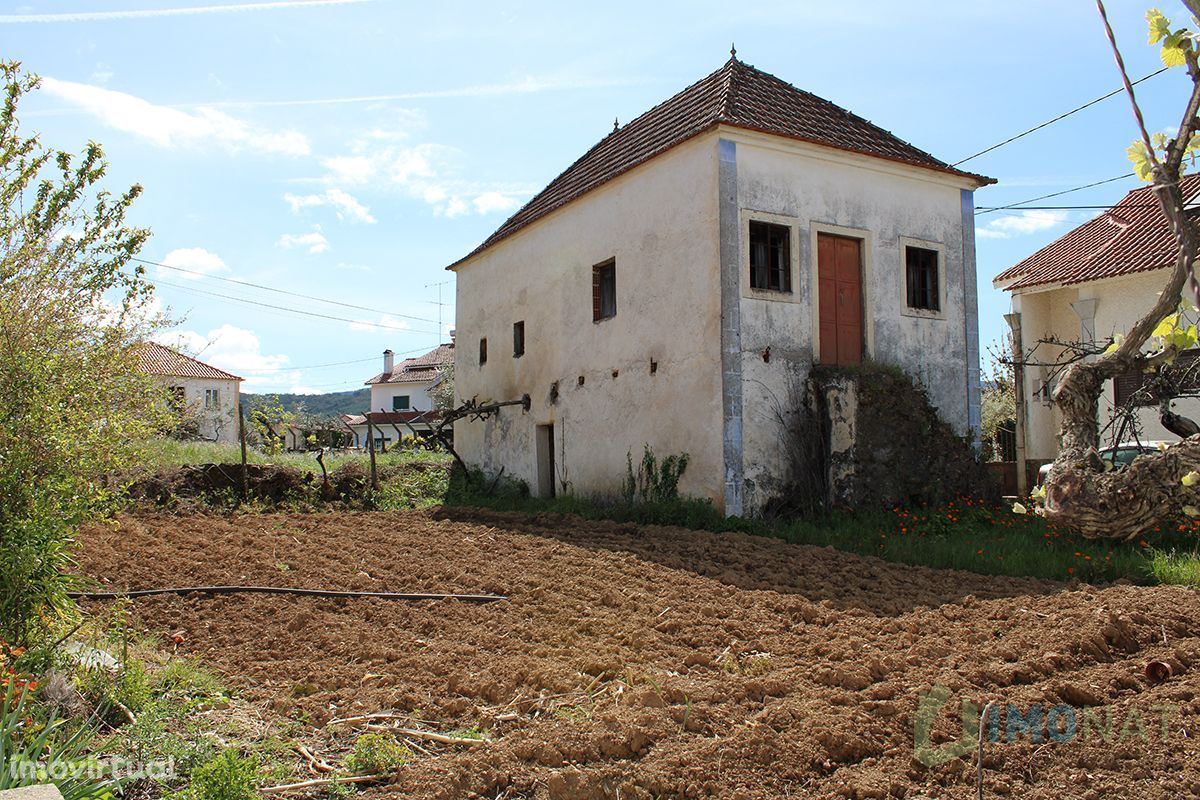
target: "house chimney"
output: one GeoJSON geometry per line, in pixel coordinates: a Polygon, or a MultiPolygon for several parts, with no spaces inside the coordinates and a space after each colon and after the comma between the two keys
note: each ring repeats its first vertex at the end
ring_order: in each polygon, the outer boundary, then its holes
{"type": "Polygon", "coordinates": [[[384,361],[383,374],[391,374],[394,366],[394,355],[392,350],[388,349],[383,352],[384,361]]]}
{"type": "Polygon", "coordinates": [[[455,344],[456,335],[456,331],[455,329],[451,329],[449,333],[451,344],[455,344]]]}

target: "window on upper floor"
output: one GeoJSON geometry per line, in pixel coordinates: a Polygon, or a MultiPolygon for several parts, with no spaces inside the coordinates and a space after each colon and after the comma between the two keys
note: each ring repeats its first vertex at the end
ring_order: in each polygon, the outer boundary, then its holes
{"type": "Polygon", "coordinates": [[[392,401],[392,411],[398,411],[410,409],[411,403],[409,395],[404,395],[402,396],[393,396],[392,401]]]}
{"type": "Polygon", "coordinates": [[[520,321],[513,324],[513,358],[521,357],[525,351],[525,325],[524,321],[520,321]]]}
{"type": "Polygon", "coordinates": [[[936,312],[940,311],[939,262],[939,254],[937,250],[908,245],[905,249],[906,279],[906,304],[911,309],[936,312]]]}
{"type": "Polygon", "coordinates": [[[481,366],[487,363],[488,353],[488,343],[486,337],[482,337],[479,341],[478,361],[480,366],[481,366]]]}
{"type": "Polygon", "coordinates": [[[220,389],[205,389],[204,409],[218,409],[220,406],[220,389]]]}
{"type": "Polygon", "coordinates": [[[592,294],[593,318],[595,322],[614,317],[616,312],[615,263],[615,258],[593,266],[592,275],[592,294]]]}
{"type": "Polygon", "coordinates": [[[749,241],[750,285],[752,289],[775,291],[788,293],[792,292],[790,245],[790,227],[752,220],[749,223],[749,241]]]}

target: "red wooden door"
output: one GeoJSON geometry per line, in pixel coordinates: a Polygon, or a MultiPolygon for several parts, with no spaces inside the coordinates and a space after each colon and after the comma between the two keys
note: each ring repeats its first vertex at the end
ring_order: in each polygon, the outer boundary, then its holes
{"type": "Polygon", "coordinates": [[[861,362],[863,350],[861,253],[861,240],[827,234],[818,234],[818,304],[820,351],[820,362],[826,364],[851,364],[861,362]]]}

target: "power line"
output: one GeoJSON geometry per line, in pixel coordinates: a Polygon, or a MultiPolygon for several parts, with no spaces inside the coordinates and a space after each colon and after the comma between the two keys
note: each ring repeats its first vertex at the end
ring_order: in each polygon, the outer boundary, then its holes
{"type": "Polygon", "coordinates": [[[426,330],[418,330],[376,322],[369,322],[286,307],[219,293],[193,287],[185,286],[158,279],[145,278],[148,282],[158,285],[163,285],[187,292],[192,292],[231,301],[303,316],[347,323],[365,325],[381,329],[415,333],[434,333],[426,330]]]}
{"type": "Polygon", "coordinates": [[[176,271],[244,286],[338,306],[417,321],[438,324],[438,320],[396,313],[305,294],[279,288],[201,272],[163,263],[140,258],[132,258],[133,261],[176,271]]]}
{"type": "MultiPolygon", "coordinates": [[[[1013,210],[1017,211],[1028,210],[1107,210],[1113,208],[1113,204],[1107,204],[1105,205],[1059,205],[1025,206],[1013,210]]],[[[1122,209],[1137,208],[1161,208],[1161,205],[1157,203],[1146,203],[1142,204],[1125,204],[1121,206],[1122,209]]],[[[981,207],[980,211],[992,211],[1007,210],[1011,207],[981,207]]]]}
{"type": "MultiPolygon", "coordinates": [[[[951,164],[952,167],[956,167],[1013,142],[1100,102],[1123,92],[1124,86],[1044,122],[1025,131],[951,164]]],[[[1164,67],[1131,83],[1131,85],[1135,85],[1167,71],[1168,67],[1164,67]]]]}
{"type": "Polygon", "coordinates": [[[1023,207],[1027,204],[1055,197],[1133,177],[1135,173],[1131,172],[1122,175],[1043,195],[1003,206],[993,207],[981,207],[976,209],[975,214],[979,215],[999,211],[1023,207]]]}

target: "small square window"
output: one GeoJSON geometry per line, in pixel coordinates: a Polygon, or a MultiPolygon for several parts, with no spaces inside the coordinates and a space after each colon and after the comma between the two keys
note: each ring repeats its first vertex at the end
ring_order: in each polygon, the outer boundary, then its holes
{"type": "Polygon", "coordinates": [[[205,400],[204,404],[206,409],[210,410],[219,408],[220,404],[220,393],[219,389],[207,389],[205,392],[205,400]]]}
{"type": "Polygon", "coordinates": [[[486,364],[488,356],[488,345],[487,338],[484,337],[479,340],[479,366],[486,364]]]}
{"type": "Polygon", "coordinates": [[[614,317],[616,313],[615,260],[611,259],[593,267],[593,320],[598,321],[614,317]]]}
{"type": "Polygon", "coordinates": [[[759,221],[749,221],[749,238],[750,286],[754,289],[791,293],[790,227],[783,225],[772,224],[759,221]]]}
{"type": "Polygon", "coordinates": [[[524,321],[520,321],[513,324],[513,358],[521,357],[525,351],[525,325],[524,321]]]}
{"type": "Polygon", "coordinates": [[[410,407],[410,396],[394,396],[392,399],[392,410],[395,411],[408,410],[410,407]]]}
{"type": "Polygon", "coordinates": [[[937,250],[906,245],[906,300],[909,308],[936,312],[940,310],[939,275],[939,254],[937,250]]]}

